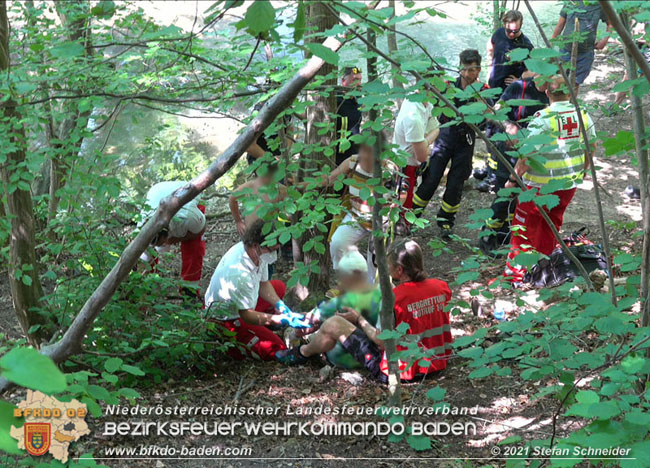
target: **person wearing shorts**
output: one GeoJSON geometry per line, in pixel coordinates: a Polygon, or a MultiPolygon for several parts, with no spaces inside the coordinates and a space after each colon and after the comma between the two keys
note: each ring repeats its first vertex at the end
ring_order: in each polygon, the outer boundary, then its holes
{"type": "MultiPolygon", "coordinates": [[[[356,248],[352,247],[342,256],[338,263],[337,273],[340,295],[320,304],[306,316],[320,323],[337,314],[345,311],[349,308],[356,310],[373,326],[377,324],[382,301],[380,288],[369,281],[368,274],[368,266],[365,258],[356,248]]],[[[348,369],[359,368],[360,364],[355,357],[346,351],[341,343],[337,343],[334,348],[326,353],[326,357],[329,363],[335,367],[348,369]]]]}
{"type": "MultiPolygon", "coordinates": [[[[390,247],[387,257],[390,276],[399,284],[394,288],[395,300],[395,324],[408,323],[409,329],[396,348],[400,351],[408,349],[403,342],[416,342],[423,352],[430,353],[430,357],[418,359],[414,364],[399,359],[400,378],[404,381],[411,381],[446,368],[448,357],[451,353],[452,338],[449,319],[449,313],[444,310],[451,297],[449,286],[444,281],[427,278],[424,270],[422,250],[416,242],[407,239],[397,242],[390,247]]],[[[343,312],[331,317],[323,322],[318,332],[313,336],[308,344],[277,352],[275,357],[281,362],[287,364],[302,364],[310,357],[327,352],[340,343],[344,349],[366,368],[374,379],[382,383],[388,382],[388,364],[384,350],[384,342],[378,336],[381,330],[381,323],[374,326],[356,310],[348,308],[343,312]]]]}
{"type": "Polygon", "coordinates": [[[595,49],[603,50],[608,42],[611,25],[598,2],[585,2],[581,0],[566,1],[560,12],[560,17],[552,35],[552,39],[562,35],[562,60],[569,64],[571,59],[572,40],[577,39],[576,85],[581,85],[589,75],[595,58],[595,49]],[[607,23],[607,35],[597,41],[597,31],[600,20],[607,23]],[[574,38],[575,24],[576,18],[579,23],[580,37],[574,38]]]}

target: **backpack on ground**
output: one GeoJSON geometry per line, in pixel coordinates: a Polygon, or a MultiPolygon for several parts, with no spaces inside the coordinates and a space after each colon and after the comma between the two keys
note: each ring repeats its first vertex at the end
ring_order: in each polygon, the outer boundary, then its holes
{"type": "MultiPolygon", "coordinates": [[[[565,255],[560,246],[557,246],[548,259],[542,259],[535,265],[529,269],[523,279],[523,283],[528,284],[536,288],[555,287],[581,276],[577,266],[565,255]]],[[[563,239],[569,249],[583,265],[588,273],[598,270],[604,271],[609,276],[607,265],[607,260],[601,245],[591,242],[587,237],[588,229],[584,227],[574,232],[568,237],[563,239]]]]}

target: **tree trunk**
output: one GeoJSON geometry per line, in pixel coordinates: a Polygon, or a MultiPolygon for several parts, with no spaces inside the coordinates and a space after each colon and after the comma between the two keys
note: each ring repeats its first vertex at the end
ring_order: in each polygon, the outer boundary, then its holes
{"type": "MultiPolygon", "coordinates": [[[[389,54],[394,57],[398,50],[396,35],[396,25],[391,25],[387,33],[387,43],[389,54]]],[[[397,78],[400,73],[400,69],[395,65],[391,64],[392,76],[392,84],[393,88],[403,88],[403,84],[397,78]]],[[[391,18],[396,15],[396,9],[395,0],[389,0],[389,7],[393,9],[393,12],[391,18]]],[[[402,103],[402,99],[397,99],[397,109],[401,108],[402,103]]]]}
{"type": "MultiPolygon", "coordinates": [[[[64,102],[60,112],[66,116],[56,128],[52,128],[48,135],[51,146],[56,149],[50,165],[50,175],[48,214],[48,226],[56,215],[60,199],[58,192],[65,184],[66,178],[71,167],[71,161],[79,152],[84,138],[79,138],[76,143],[69,143],[71,135],[75,130],[81,132],[87,125],[91,113],[91,109],[82,112],[78,111],[78,104],[76,100],[64,102]],[[52,139],[56,139],[57,143],[52,143],[52,139]]],[[[90,2],[76,0],[72,2],[56,2],[55,7],[63,27],[67,30],[67,39],[72,42],[83,42],[86,59],[92,55],[92,47],[90,33],[90,2]]]]}
{"type": "MultiPolygon", "coordinates": [[[[395,298],[387,263],[385,236],[383,230],[383,221],[381,213],[383,206],[378,201],[384,197],[373,189],[373,196],[375,203],[373,210],[372,224],[373,228],[372,240],[374,244],[375,255],[381,291],[382,301],[380,313],[380,321],[383,330],[394,330],[395,326],[394,304],[395,298]]],[[[401,407],[401,392],[399,362],[391,360],[392,355],[397,351],[395,339],[389,339],[384,341],[388,367],[388,384],[389,394],[388,407],[401,407]]],[[[380,180],[375,187],[383,186],[382,152],[384,148],[382,132],[374,132],[375,137],[374,152],[375,157],[374,162],[373,177],[380,180]]],[[[367,60],[367,70],[369,82],[377,80],[376,56],[370,54],[367,60]]],[[[367,34],[369,43],[376,47],[376,34],[370,29],[367,34]]],[[[377,111],[374,106],[369,112],[369,120],[374,123],[378,118],[377,111]]]]}
{"type": "MultiPolygon", "coordinates": [[[[643,240],[641,278],[639,297],[642,305],[642,327],[650,326],[650,302],[648,297],[650,286],[650,202],[648,156],[648,152],[645,148],[645,124],[641,98],[630,91],[630,98],[632,103],[633,125],[636,155],[639,162],[639,178],[642,208],[643,240]]],[[[636,80],[638,76],[637,67],[631,55],[626,49],[625,56],[625,62],[628,74],[630,80],[636,80]]]]}
{"type": "MultiPolygon", "coordinates": [[[[130,273],[156,234],[166,226],[179,209],[209,187],[233,166],[244,152],[275,119],[278,115],[292,104],[300,92],[313,78],[324,64],[323,60],[317,57],[312,57],[278,92],[275,96],[266,103],[252,122],[240,134],[219,158],[187,185],[177,190],[161,202],[153,217],[145,224],[134,240],[129,243],[112,269],[88,299],[60,340],[54,344],[45,347],[40,351],[58,363],[62,362],[82,349],[83,339],[89,328],[111,298],[119,286],[130,273]]],[[[329,37],[321,45],[336,53],[344,43],[336,37],[329,37]]],[[[5,378],[0,378],[0,394],[11,385],[5,378]]],[[[7,0],[0,0],[3,7],[7,0]]]]}
{"type": "MultiPolygon", "coordinates": [[[[310,154],[310,160],[307,164],[312,168],[321,168],[326,163],[333,164],[333,158],[329,158],[323,151],[327,148],[331,148],[334,137],[334,127],[332,117],[336,110],[336,97],[334,92],[324,95],[318,91],[309,91],[306,99],[311,103],[307,109],[307,125],[305,143],[318,149],[310,154]],[[321,134],[322,127],[316,126],[325,122],[332,122],[332,126],[330,130],[321,134]]],[[[309,237],[320,236],[324,237],[323,242],[326,246],[324,254],[318,254],[314,249],[304,253],[304,264],[309,264],[315,260],[320,267],[320,273],[311,273],[308,288],[311,293],[315,291],[326,291],[329,287],[329,258],[326,239],[326,235],[319,231],[313,231],[305,234],[309,237]]],[[[308,29],[316,33],[320,33],[326,31],[337,24],[338,19],[331,11],[324,2],[316,1],[307,4],[308,29]]],[[[332,74],[334,67],[326,63],[317,74],[322,76],[332,74]]],[[[323,82],[323,86],[336,86],[336,78],[333,76],[323,82]]],[[[305,39],[307,43],[318,41],[313,35],[305,39]]]]}
{"type": "Polygon", "coordinates": [[[501,19],[505,11],[507,0],[493,0],[493,2],[492,29],[493,32],[500,28],[502,23],[501,19]]]}
{"type": "MultiPolygon", "coordinates": [[[[43,335],[42,328],[30,334],[29,329],[34,325],[44,325],[44,320],[36,311],[43,295],[36,261],[34,228],[35,224],[31,193],[29,188],[25,190],[18,187],[10,191],[10,179],[12,172],[26,170],[21,166],[26,160],[25,146],[27,145],[24,127],[18,123],[21,119],[14,101],[9,99],[0,106],[0,114],[3,123],[0,129],[2,140],[11,142],[16,149],[7,155],[7,162],[2,165],[1,174],[7,203],[6,207],[11,226],[10,236],[9,281],[14,309],[21,326],[30,343],[37,346],[43,335]]],[[[0,0],[0,72],[9,73],[10,65],[9,42],[9,26],[6,0],[0,0]]]]}

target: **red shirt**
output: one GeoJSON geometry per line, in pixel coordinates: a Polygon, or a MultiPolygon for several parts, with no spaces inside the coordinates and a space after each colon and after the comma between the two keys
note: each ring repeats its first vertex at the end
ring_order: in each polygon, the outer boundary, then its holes
{"type": "MultiPolygon", "coordinates": [[[[451,353],[452,337],[448,312],[443,312],[451,297],[451,292],[447,283],[437,279],[428,279],[421,282],[406,282],[394,288],[395,300],[395,325],[405,322],[409,324],[410,328],[401,340],[407,346],[397,345],[401,373],[400,377],[404,380],[412,380],[415,376],[445,369],[447,364],[447,358],[451,353]],[[419,354],[424,350],[431,350],[431,358],[423,358],[410,366],[413,361],[412,356],[419,354]]],[[[380,366],[383,373],[388,374],[388,363],[385,352],[380,366]]]]}

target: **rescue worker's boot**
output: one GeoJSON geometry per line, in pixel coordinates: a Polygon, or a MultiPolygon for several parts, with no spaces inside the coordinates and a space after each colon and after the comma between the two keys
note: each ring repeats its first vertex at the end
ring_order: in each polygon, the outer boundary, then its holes
{"type": "Polygon", "coordinates": [[[454,224],[455,216],[458,211],[460,207],[460,204],[453,206],[447,203],[443,200],[440,208],[437,214],[437,223],[440,229],[440,238],[446,241],[451,240],[451,236],[454,224]]]}

